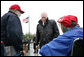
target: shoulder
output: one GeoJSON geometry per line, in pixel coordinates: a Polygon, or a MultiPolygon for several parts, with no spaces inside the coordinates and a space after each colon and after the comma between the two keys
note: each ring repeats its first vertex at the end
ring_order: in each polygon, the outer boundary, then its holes
{"type": "Polygon", "coordinates": [[[37,28],[39,25],[40,24],[37,24],[37,28]]]}
{"type": "Polygon", "coordinates": [[[11,17],[16,17],[16,14],[10,12],[6,13],[11,17]]]}
{"type": "Polygon", "coordinates": [[[14,13],[10,12],[8,12],[9,20],[12,21],[20,21],[19,17],[14,13]]]}
{"type": "Polygon", "coordinates": [[[38,23],[37,26],[37,28],[41,25],[38,23]]]}
{"type": "Polygon", "coordinates": [[[57,22],[54,20],[49,20],[49,22],[54,24],[55,23],[57,22]]]}
{"type": "Polygon", "coordinates": [[[2,22],[3,20],[6,21],[9,19],[13,20],[11,19],[16,17],[15,16],[15,15],[9,12],[7,13],[5,13],[1,18],[2,22]]]}
{"type": "Polygon", "coordinates": [[[57,21],[50,19],[52,20],[48,20],[51,22],[55,22],[57,21]]]}
{"type": "Polygon", "coordinates": [[[8,13],[6,13],[1,17],[2,19],[5,18],[6,19],[8,15],[8,13]]]}
{"type": "Polygon", "coordinates": [[[54,20],[49,20],[48,24],[49,22],[51,25],[55,25],[56,23],[56,21],[54,20]]]}
{"type": "Polygon", "coordinates": [[[47,45],[43,45],[45,46],[41,46],[43,47],[41,48],[39,53],[43,56],[45,56],[49,54],[49,49],[47,45]]]}

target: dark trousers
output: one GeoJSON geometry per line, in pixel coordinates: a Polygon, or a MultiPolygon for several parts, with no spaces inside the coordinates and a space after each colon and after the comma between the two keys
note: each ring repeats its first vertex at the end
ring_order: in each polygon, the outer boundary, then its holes
{"type": "Polygon", "coordinates": [[[30,44],[28,44],[28,50],[30,50],[30,44]]]}
{"type": "Polygon", "coordinates": [[[34,52],[34,53],[38,53],[38,50],[36,48],[36,43],[33,44],[34,52]]]}
{"type": "Polygon", "coordinates": [[[36,48],[36,43],[34,43],[33,45],[34,51],[36,48]]]}
{"type": "Polygon", "coordinates": [[[1,45],[1,56],[4,56],[4,45],[1,45]]]}

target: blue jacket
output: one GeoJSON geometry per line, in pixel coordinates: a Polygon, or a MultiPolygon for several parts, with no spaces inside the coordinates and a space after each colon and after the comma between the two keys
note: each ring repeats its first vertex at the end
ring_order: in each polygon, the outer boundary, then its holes
{"type": "Polygon", "coordinates": [[[22,47],[22,36],[23,36],[23,33],[22,33],[22,26],[21,25],[20,19],[18,17],[15,13],[11,12],[10,11],[2,16],[1,18],[1,40],[4,41],[4,43],[6,46],[13,46],[18,49],[17,50],[21,48],[22,49],[21,47],[22,47]],[[18,48],[17,47],[18,47],[18,48]]]}
{"type": "Polygon", "coordinates": [[[50,42],[42,47],[39,53],[43,56],[71,56],[71,52],[73,44],[73,42],[75,39],[80,37],[83,38],[83,29],[78,27],[79,26],[76,26],[70,30],[62,35],[59,36],[55,39],[54,39],[50,42]]]}

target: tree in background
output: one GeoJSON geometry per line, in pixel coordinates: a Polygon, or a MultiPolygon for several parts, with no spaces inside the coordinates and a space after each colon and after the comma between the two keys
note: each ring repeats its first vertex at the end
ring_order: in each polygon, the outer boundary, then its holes
{"type": "Polygon", "coordinates": [[[34,34],[29,34],[31,35],[27,34],[23,34],[23,40],[26,39],[30,38],[32,40],[34,38],[34,34]]]}

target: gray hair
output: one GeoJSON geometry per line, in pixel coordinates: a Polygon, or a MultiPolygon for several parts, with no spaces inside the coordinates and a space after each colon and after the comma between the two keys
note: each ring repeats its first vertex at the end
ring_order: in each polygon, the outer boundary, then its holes
{"type": "Polygon", "coordinates": [[[47,16],[48,18],[47,13],[43,12],[41,15],[41,17],[46,17],[47,19],[47,16]]]}
{"type": "Polygon", "coordinates": [[[17,11],[15,10],[8,10],[12,12],[17,11]]]}

